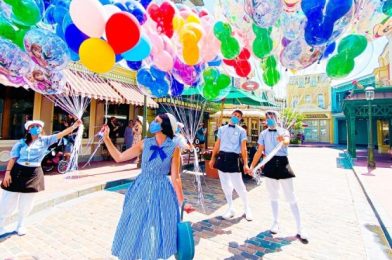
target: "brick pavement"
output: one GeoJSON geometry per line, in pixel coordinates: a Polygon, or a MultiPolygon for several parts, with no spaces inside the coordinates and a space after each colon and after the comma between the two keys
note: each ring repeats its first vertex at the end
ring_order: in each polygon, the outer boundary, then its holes
{"type": "MultiPolygon", "coordinates": [[[[295,181],[297,197],[302,211],[304,225],[310,236],[310,243],[304,244],[295,238],[295,224],[288,205],[282,201],[280,214],[281,224],[281,233],[272,237],[268,231],[272,219],[265,186],[256,186],[253,181],[248,181],[247,185],[255,220],[249,223],[241,215],[242,206],[240,199],[236,197],[234,204],[237,210],[237,216],[229,222],[218,217],[225,209],[224,196],[220,189],[218,180],[207,180],[207,186],[204,185],[205,213],[197,203],[197,198],[191,176],[184,176],[184,186],[186,190],[186,198],[199,210],[185,217],[193,223],[197,247],[195,259],[355,259],[388,259],[388,249],[372,212],[351,170],[340,169],[336,167],[336,159],[340,151],[329,148],[291,148],[291,163],[297,175],[295,181]]],[[[30,233],[23,237],[12,235],[0,240],[0,259],[39,259],[113,259],[110,255],[111,242],[122,207],[123,196],[120,192],[100,191],[56,206],[33,215],[29,220],[30,233]]]]}

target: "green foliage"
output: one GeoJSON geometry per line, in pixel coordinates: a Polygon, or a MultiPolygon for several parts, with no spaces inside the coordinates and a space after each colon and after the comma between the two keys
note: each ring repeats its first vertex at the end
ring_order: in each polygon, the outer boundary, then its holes
{"type": "Polygon", "coordinates": [[[286,125],[283,127],[287,127],[293,123],[291,122],[294,122],[291,128],[291,129],[298,130],[302,129],[303,128],[302,124],[303,126],[304,115],[301,113],[295,111],[291,108],[286,108],[282,111],[282,115],[281,115],[283,123],[284,122],[286,122],[286,125]]]}

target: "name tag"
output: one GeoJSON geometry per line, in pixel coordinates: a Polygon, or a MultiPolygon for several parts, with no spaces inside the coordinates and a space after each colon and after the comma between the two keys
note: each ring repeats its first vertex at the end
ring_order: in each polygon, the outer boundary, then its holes
{"type": "Polygon", "coordinates": [[[25,162],[24,165],[29,166],[31,164],[29,162],[25,162]]]}

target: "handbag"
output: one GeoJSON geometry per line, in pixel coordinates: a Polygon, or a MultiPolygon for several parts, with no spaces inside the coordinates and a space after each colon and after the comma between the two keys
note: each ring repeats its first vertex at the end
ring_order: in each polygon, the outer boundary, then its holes
{"type": "Polygon", "coordinates": [[[195,246],[192,227],[190,222],[188,221],[183,221],[185,202],[183,202],[181,209],[181,220],[177,225],[177,250],[176,259],[179,260],[190,260],[194,258],[195,252],[195,246]]]}

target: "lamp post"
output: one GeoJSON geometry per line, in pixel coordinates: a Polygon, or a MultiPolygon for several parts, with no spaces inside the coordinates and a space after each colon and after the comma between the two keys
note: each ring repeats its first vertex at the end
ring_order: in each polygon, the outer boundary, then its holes
{"type": "Polygon", "coordinates": [[[374,87],[366,87],[365,91],[366,97],[367,102],[368,100],[368,168],[374,169],[376,166],[374,159],[373,137],[372,120],[372,118],[371,101],[374,100],[375,94],[374,87]]]}

